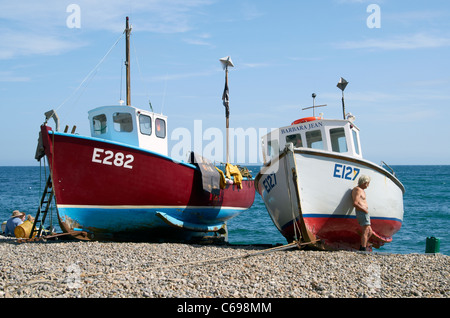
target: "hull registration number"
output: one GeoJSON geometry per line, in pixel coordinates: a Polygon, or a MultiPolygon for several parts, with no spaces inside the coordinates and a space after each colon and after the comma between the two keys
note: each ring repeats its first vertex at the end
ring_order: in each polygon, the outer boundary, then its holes
{"type": "Polygon", "coordinates": [[[262,182],[268,194],[277,184],[277,182],[275,173],[272,173],[265,178],[263,182],[262,182]]]}
{"type": "Polygon", "coordinates": [[[333,177],[338,178],[349,180],[354,180],[358,177],[360,173],[360,169],[355,167],[343,165],[341,164],[335,164],[333,175],[333,177]]]}
{"type": "Polygon", "coordinates": [[[114,152],[110,150],[106,150],[99,148],[94,148],[92,158],[92,162],[107,165],[126,168],[129,169],[133,169],[134,156],[130,154],[126,155],[120,152],[114,152]]]}

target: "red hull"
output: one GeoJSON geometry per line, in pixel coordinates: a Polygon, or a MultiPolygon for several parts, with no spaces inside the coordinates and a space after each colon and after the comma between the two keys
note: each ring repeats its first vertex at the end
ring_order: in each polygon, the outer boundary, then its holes
{"type": "MultiPolygon", "coordinates": [[[[130,147],[122,144],[67,134],[49,132],[50,128],[42,126],[42,134],[45,151],[49,162],[55,195],[58,206],[78,206],[113,207],[120,210],[120,207],[136,207],[147,208],[151,207],[158,210],[177,209],[180,214],[173,216],[182,221],[203,224],[215,224],[223,222],[247,209],[253,204],[255,193],[253,180],[244,180],[242,190],[235,185],[229,185],[220,191],[220,195],[213,195],[203,190],[200,170],[193,165],[174,161],[170,158],[134,147],[130,147]],[[202,208],[209,207],[213,208],[214,212],[183,213],[188,208],[202,208]]],[[[104,231],[114,232],[114,226],[105,226],[104,231]]],[[[62,225],[68,230],[75,226],[67,223],[62,225]]],[[[94,227],[84,223],[84,228],[89,228],[92,232],[94,227]]],[[[87,216],[83,220],[90,220],[87,216]]]]}
{"type": "MultiPolygon", "coordinates": [[[[359,249],[361,237],[361,228],[355,218],[340,218],[318,217],[305,217],[304,221],[307,228],[321,242],[323,247],[327,249],[359,249]]],[[[369,241],[374,247],[378,248],[383,245],[392,241],[392,236],[399,231],[402,225],[400,221],[384,219],[371,219],[371,226],[374,233],[369,241]]],[[[288,241],[294,240],[295,234],[294,228],[291,224],[282,229],[282,235],[286,237],[288,241]]],[[[300,224],[297,221],[297,228],[300,228],[300,224]]]]}

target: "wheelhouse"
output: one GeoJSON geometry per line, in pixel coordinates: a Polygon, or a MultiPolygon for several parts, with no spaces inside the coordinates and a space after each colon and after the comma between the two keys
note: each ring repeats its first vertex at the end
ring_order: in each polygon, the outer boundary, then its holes
{"type": "Polygon", "coordinates": [[[143,110],[130,106],[103,106],[89,111],[89,118],[91,134],[92,137],[118,142],[148,150],[167,156],[168,154],[167,127],[167,117],[163,115],[143,110]]]}
{"type": "Polygon", "coordinates": [[[295,148],[308,148],[323,152],[338,153],[351,157],[362,158],[362,154],[359,133],[359,128],[350,120],[330,120],[312,117],[295,121],[292,125],[277,129],[262,137],[262,147],[264,163],[266,163],[282,152],[288,143],[292,143],[295,148]]]}

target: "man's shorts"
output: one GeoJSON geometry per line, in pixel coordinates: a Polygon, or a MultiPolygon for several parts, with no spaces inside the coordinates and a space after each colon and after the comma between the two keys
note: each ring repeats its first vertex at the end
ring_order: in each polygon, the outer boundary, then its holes
{"type": "Polygon", "coordinates": [[[369,214],[361,211],[356,210],[356,217],[360,226],[367,226],[371,224],[370,219],[370,218],[369,214]]]}

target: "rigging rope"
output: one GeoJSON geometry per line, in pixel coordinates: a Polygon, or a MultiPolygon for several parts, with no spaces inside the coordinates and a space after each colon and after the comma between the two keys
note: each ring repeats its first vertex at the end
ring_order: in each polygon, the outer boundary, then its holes
{"type": "MultiPolygon", "coordinates": [[[[134,54],[136,61],[136,63],[141,80],[145,87],[144,77],[143,79],[143,77],[140,66],[138,58],[138,56],[135,45],[134,46],[133,36],[131,36],[131,45],[133,46],[134,54]]],[[[150,108],[153,113],[153,108],[151,103],[149,93],[146,88],[145,92],[150,108]]]]}
{"type": "MultiPolygon", "coordinates": [[[[295,240],[294,242],[284,245],[242,254],[228,256],[189,262],[185,263],[179,263],[166,265],[152,264],[144,264],[146,265],[150,265],[147,269],[139,265],[132,269],[113,272],[80,273],[80,279],[90,277],[101,276],[120,275],[129,274],[133,272],[149,272],[154,270],[161,269],[180,267],[200,265],[208,262],[209,264],[222,261],[237,259],[242,259],[264,254],[291,249],[297,246],[299,248],[307,245],[310,243],[301,243],[295,240]]],[[[17,286],[17,283],[11,283],[4,286],[5,296],[10,297],[12,296],[6,288],[13,287],[17,288],[16,292],[20,292],[25,286],[36,284],[53,284],[60,283],[60,282],[53,272],[51,279],[42,279],[30,280],[27,282],[17,286]]],[[[67,282],[66,277],[63,282],[67,282]]],[[[64,269],[60,270],[64,272],[64,269]]]]}
{"type": "Polygon", "coordinates": [[[108,51],[105,55],[99,62],[89,73],[83,80],[80,84],[71,95],[64,100],[56,109],[55,111],[59,110],[66,102],[76,94],[83,85],[89,78],[94,72],[96,72],[99,67],[117,44],[121,39],[123,37],[124,33],[123,32],[113,45],[108,51]]]}

